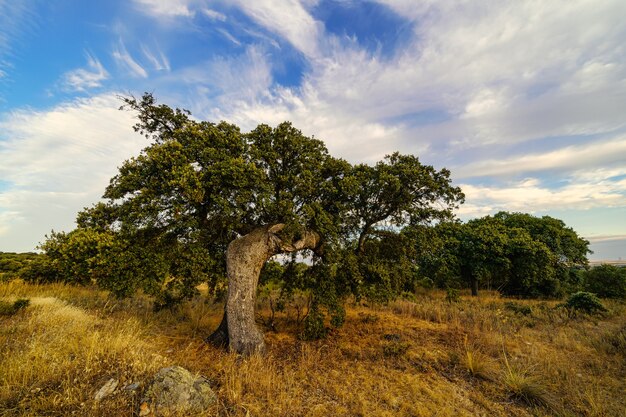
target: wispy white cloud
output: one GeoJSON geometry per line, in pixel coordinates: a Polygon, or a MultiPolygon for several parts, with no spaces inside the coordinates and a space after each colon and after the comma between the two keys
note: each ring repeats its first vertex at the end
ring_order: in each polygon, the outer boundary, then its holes
{"type": "Polygon", "coordinates": [[[152,15],[159,18],[166,17],[166,18],[173,17],[193,17],[195,14],[194,10],[190,7],[192,0],[132,0],[135,4],[137,9],[143,13],[152,15]]]}
{"type": "Polygon", "coordinates": [[[264,99],[269,94],[272,84],[271,66],[263,49],[255,46],[249,46],[243,53],[230,57],[223,57],[219,56],[191,67],[174,72],[164,81],[168,82],[181,83],[185,86],[194,90],[196,94],[191,94],[190,102],[197,115],[215,120],[216,113],[220,113],[219,108],[232,106],[237,107],[242,106],[246,103],[264,99]]]}
{"type": "Polygon", "coordinates": [[[485,186],[466,184],[459,184],[466,196],[466,203],[459,209],[459,214],[466,217],[475,217],[500,211],[543,212],[556,209],[585,210],[596,208],[619,207],[626,206],[626,179],[590,181],[586,182],[572,181],[563,186],[551,187],[542,184],[542,181],[537,178],[530,178],[522,181],[501,186],[485,186]]]}
{"type": "MultiPolygon", "coordinates": [[[[194,30],[208,27],[238,47],[221,57],[205,55],[184,69],[177,65],[171,73],[169,61],[156,47],[136,49],[124,33],[133,57],[120,39],[112,54],[119,66],[137,77],[148,78],[153,69],[162,72],[148,81],[159,89],[159,97],[172,104],[191,108],[198,117],[230,120],[248,129],[261,122],[276,123],[289,119],[306,133],[325,140],[332,152],[354,161],[373,161],[394,150],[416,153],[429,163],[454,167],[453,176],[462,178],[468,198],[463,215],[481,215],[497,210],[541,211],[565,206],[581,209],[626,205],[620,161],[626,160],[626,120],[622,111],[626,106],[626,19],[626,2],[621,0],[536,2],[523,0],[449,1],[378,0],[413,25],[410,37],[383,55],[379,50],[366,50],[353,38],[332,35],[314,15],[315,0],[286,1],[133,0],[137,10],[157,19],[164,34],[173,22],[188,24],[194,16],[194,30]],[[290,44],[304,62],[297,86],[281,86],[274,78],[281,52],[292,53],[286,44],[290,44]],[[235,6],[248,16],[245,29],[228,14],[235,6]],[[489,176],[488,186],[475,183],[479,176],[489,176]],[[553,181],[542,179],[546,171],[559,176],[553,181]],[[429,114],[440,114],[439,120],[429,120],[429,114]],[[534,180],[510,182],[525,176],[534,180]]],[[[345,2],[348,7],[359,7],[360,2],[345,2]]],[[[166,43],[170,51],[177,42],[166,43]]]]}
{"type": "MultiPolygon", "coordinates": [[[[486,176],[497,176],[544,171],[552,171],[557,170],[570,172],[598,167],[604,167],[602,175],[606,177],[608,168],[616,165],[622,167],[626,171],[623,163],[626,159],[626,135],[622,134],[617,137],[606,140],[594,140],[583,145],[561,147],[555,150],[514,156],[506,158],[482,160],[468,164],[459,166],[455,171],[456,175],[462,178],[486,176]]],[[[614,171],[613,176],[619,174],[614,171]]]]}
{"type": "Polygon", "coordinates": [[[88,69],[80,68],[70,71],[63,75],[62,80],[63,89],[64,88],[71,91],[76,91],[83,92],[89,89],[100,87],[103,81],[109,78],[109,74],[98,59],[88,52],[86,54],[88,69]]]}
{"type": "Polygon", "coordinates": [[[110,179],[122,161],[137,153],[145,144],[144,139],[132,131],[133,114],[118,110],[120,102],[114,95],[108,94],[61,104],[47,111],[20,110],[5,114],[0,121],[0,177],[5,183],[0,193],[0,250],[31,250],[51,228],[58,230],[70,230],[76,213],[84,207],[98,201],[110,179]]]}
{"type": "Polygon", "coordinates": [[[213,20],[224,22],[228,19],[227,18],[223,13],[207,8],[202,8],[202,13],[210,19],[213,20]]]}
{"type": "Polygon", "coordinates": [[[144,78],[148,78],[148,73],[130,54],[127,50],[123,41],[121,39],[113,49],[112,55],[118,64],[120,66],[128,70],[132,75],[144,78]]]}
{"type": "Polygon", "coordinates": [[[592,243],[593,243],[622,240],[626,241],[626,234],[622,235],[599,235],[587,237],[587,241],[588,240],[592,243]]]}
{"type": "Polygon", "coordinates": [[[159,48],[156,54],[151,51],[148,47],[142,44],[141,49],[144,55],[152,65],[156,71],[160,71],[164,70],[169,72],[171,69],[170,64],[168,59],[163,52],[159,48]]]}
{"type": "Polygon", "coordinates": [[[282,1],[264,0],[249,1],[243,0],[234,0],[233,2],[252,19],[269,31],[280,35],[306,56],[312,59],[320,56],[319,44],[325,28],[322,23],[315,20],[306,9],[317,2],[307,2],[295,0],[286,0],[282,1]]]}
{"type": "Polygon", "coordinates": [[[237,46],[241,46],[242,44],[238,39],[234,37],[231,33],[224,29],[220,28],[216,30],[221,34],[228,40],[237,46]]]}
{"type": "Polygon", "coordinates": [[[34,26],[36,21],[35,4],[31,0],[15,1],[6,1],[0,0],[0,79],[8,77],[13,66],[12,61],[19,53],[19,45],[24,35],[32,32],[34,26]]]}

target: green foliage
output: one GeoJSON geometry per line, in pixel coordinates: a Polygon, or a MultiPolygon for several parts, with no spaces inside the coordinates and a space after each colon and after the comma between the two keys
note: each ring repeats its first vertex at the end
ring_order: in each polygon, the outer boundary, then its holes
{"type": "Polygon", "coordinates": [[[580,291],[573,294],[568,298],[564,305],[565,307],[574,311],[578,311],[590,314],[608,311],[601,302],[594,294],[587,292],[580,291]]]}
{"type": "Polygon", "coordinates": [[[626,268],[606,264],[591,268],[584,273],[584,286],[585,290],[596,294],[600,297],[607,298],[626,299],[626,268]]]}
{"type": "Polygon", "coordinates": [[[456,303],[460,301],[460,297],[459,290],[454,288],[447,288],[446,292],[446,296],[445,298],[448,303],[456,303]]]}
{"type": "Polygon", "coordinates": [[[494,216],[488,216],[465,223],[451,222],[440,223],[433,228],[415,227],[411,231],[418,254],[417,260],[419,275],[431,279],[440,287],[454,286],[460,283],[471,288],[473,296],[477,294],[479,286],[499,289],[503,294],[527,297],[556,297],[580,284],[580,276],[574,270],[575,266],[585,265],[588,242],[578,237],[572,229],[566,227],[562,221],[546,216],[539,218],[526,214],[501,212],[494,216]]]}
{"type": "Polygon", "coordinates": [[[540,283],[538,293],[529,295],[559,296],[569,289],[576,288],[576,276],[569,272],[575,267],[582,267],[588,264],[587,255],[590,251],[588,241],[582,238],[571,228],[567,227],[563,221],[549,216],[536,217],[529,214],[519,213],[500,212],[493,217],[503,222],[506,227],[513,229],[520,229],[525,230],[533,241],[543,243],[548,250],[547,252],[552,259],[548,260],[552,267],[550,272],[552,276],[545,279],[540,283]]]}
{"type": "Polygon", "coordinates": [[[532,315],[532,309],[530,306],[518,304],[519,303],[509,302],[505,302],[504,304],[504,308],[506,309],[525,316],[529,316],[532,315]]]}
{"type": "Polygon", "coordinates": [[[324,323],[324,314],[320,310],[318,304],[313,304],[307,316],[304,321],[304,327],[300,335],[300,339],[307,341],[320,339],[325,337],[328,331],[324,323]]]}
{"type": "Polygon", "coordinates": [[[346,255],[354,257],[352,267],[358,268],[358,279],[355,292],[373,302],[385,303],[405,293],[412,293],[418,284],[418,277],[415,262],[416,253],[409,237],[404,234],[391,231],[375,231],[364,244],[362,250],[357,252],[353,255],[346,255]]]}
{"type": "Polygon", "coordinates": [[[30,303],[30,299],[19,299],[11,303],[3,301],[0,301],[0,316],[10,316],[15,314],[19,311],[27,307],[30,303]]]}
{"type": "Polygon", "coordinates": [[[38,283],[55,282],[61,280],[61,278],[57,269],[53,265],[50,258],[47,255],[43,254],[36,258],[20,271],[19,276],[27,282],[38,283]]]}
{"type": "Polygon", "coordinates": [[[410,347],[410,343],[398,340],[392,340],[382,345],[383,355],[386,357],[395,358],[404,356],[410,347]]]}
{"type": "Polygon", "coordinates": [[[31,252],[27,253],[0,252],[0,281],[7,281],[16,278],[21,277],[23,273],[27,270],[32,263],[37,261],[40,255],[31,252]]]}
{"type": "Polygon", "coordinates": [[[106,258],[106,253],[113,247],[113,235],[109,233],[103,233],[90,229],[77,229],[69,233],[59,232],[53,232],[40,247],[48,258],[49,262],[47,275],[42,276],[42,281],[55,281],[61,279],[66,282],[86,285],[92,283],[96,278],[96,274],[99,267],[106,258]]]}
{"type": "Polygon", "coordinates": [[[588,247],[589,242],[579,237],[577,233],[571,228],[567,227],[563,221],[549,216],[536,217],[525,213],[519,213],[499,212],[493,217],[503,222],[508,228],[517,228],[525,230],[529,233],[533,240],[539,241],[543,243],[549,248],[551,252],[557,256],[557,261],[560,266],[565,267],[580,265],[586,265],[588,262],[586,256],[591,252],[588,247]]]}

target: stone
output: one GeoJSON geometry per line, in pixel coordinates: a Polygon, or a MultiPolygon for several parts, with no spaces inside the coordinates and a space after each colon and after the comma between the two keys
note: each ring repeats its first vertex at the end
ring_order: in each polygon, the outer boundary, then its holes
{"type": "Polygon", "coordinates": [[[127,384],[129,385],[124,386],[123,390],[128,391],[134,391],[138,389],[140,385],[139,383],[135,382],[136,383],[127,384]]]}
{"type": "Polygon", "coordinates": [[[118,385],[119,381],[113,378],[110,379],[101,387],[95,395],[94,399],[96,400],[94,401],[99,401],[110,395],[114,393],[118,385]]]}
{"type": "Polygon", "coordinates": [[[207,379],[201,376],[195,376],[179,365],[160,369],[146,390],[139,411],[140,416],[152,415],[157,416],[183,413],[191,415],[205,411],[218,400],[207,379]]]}

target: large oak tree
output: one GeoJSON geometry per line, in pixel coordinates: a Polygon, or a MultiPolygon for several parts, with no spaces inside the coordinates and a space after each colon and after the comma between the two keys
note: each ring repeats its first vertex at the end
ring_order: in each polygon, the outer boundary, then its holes
{"type": "Polygon", "coordinates": [[[223,321],[209,340],[227,346],[233,351],[246,354],[264,350],[263,334],[255,326],[254,308],[259,274],[265,263],[274,255],[308,250],[320,280],[334,280],[342,253],[363,252],[368,239],[381,227],[394,228],[451,217],[451,211],[464,199],[460,189],[451,185],[449,171],[422,165],[415,156],[395,153],[373,166],[352,164],[330,155],[323,141],[305,136],[288,122],[272,127],[263,124],[246,134],[232,124],[197,121],[186,111],[158,104],[151,94],[139,98],[124,98],[124,107],[136,112],[139,120],[135,128],[152,142],[139,155],[125,162],[104,193],[106,201],[79,214],[79,227],[96,229],[122,236],[129,247],[153,248],[160,253],[169,283],[182,282],[184,288],[192,287],[200,276],[214,285],[223,274],[229,279],[223,321]],[[179,261],[184,256],[190,257],[188,262],[179,261]]]}

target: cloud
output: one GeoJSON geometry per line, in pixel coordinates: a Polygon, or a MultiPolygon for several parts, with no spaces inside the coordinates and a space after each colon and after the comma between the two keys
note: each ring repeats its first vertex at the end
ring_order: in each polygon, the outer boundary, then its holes
{"type": "Polygon", "coordinates": [[[119,65],[129,71],[131,75],[138,77],[147,78],[148,74],[146,70],[130,55],[125,46],[122,40],[120,40],[117,45],[114,49],[112,53],[113,57],[119,65]]]}
{"type": "Polygon", "coordinates": [[[137,9],[142,12],[157,17],[193,17],[195,14],[190,7],[192,1],[186,0],[133,0],[137,9]]]}
{"type": "Polygon", "coordinates": [[[73,70],[63,75],[62,80],[63,87],[67,90],[83,92],[89,89],[100,87],[103,81],[110,77],[109,75],[98,59],[87,52],[86,54],[88,69],[82,68],[73,70]]]}
{"type": "Polygon", "coordinates": [[[278,34],[309,58],[316,58],[320,56],[319,43],[320,39],[323,35],[323,24],[316,21],[307,10],[305,6],[311,6],[315,2],[303,2],[296,0],[286,0],[278,2],[271,0],[258,0],[254,1],[240,0],[233,0],[235,4],[252,19],[267,30],[278,34]]]}
{"type": "Polygon", "coordinates": [[[601,235],[586,237],[586,239],[593,243],[606,242],[611,241],[622,240],[626,241],[626,234],[624,235],[601,235]]]}
{"type": "Polygon", "coordinates": [[[595,208],[620,207],[626,206],[626,179],[605,179],[584,182],[572,181],[560,187],[549,187],[542,185],[542,181],[537,178],[529,178],[522,181],[500,186],[489,186],[465,184],[459,184],[466,196],[466,202],[457,213],[463,217],[477,217],[503,210],[507,211],[524,212],[532,213],[566,208],[570,210],[587,210],[595,208]]]}
{"type": "MultiPolygon", "coordinates": [[[[12,62],[20,53],[20,44],[25,36],[33,31],[33,27],[36,25],[37,19],[34,9],[34,3],[28,0],[20,1],[6,1],[0,0],[0,78],[5,80],[10,78],[10,72],[13,67],[12,62]]],[[[0,96],[1,101],[3,96],[0,96]]]]}
{"type": "Polygon", "coordinates": [[[168,59],[161,50],[158,50],[157,54],[153,53],[149,48],[142,44],[141,49],[144,55],[153,66],[156,71],[160,71],[164,70],[168,72],[171,70],[170,64],[168,59]]]}
{"type": "Polygon", "coordinates": [[[209,18],[209,19],[223,22],[227,20],[227,18],[224,14],[214,10],[206,8],[202,8],[202,13],[209,18]]]}
{"type": "Polygon", "coordinates": [[[133,113],[118,111],[120,102],[114,94],[104,94],[92,98],[75,100],[44,111],[24,109],[4,114],[0,120],[0,177],[5,182],[0,192],[0,250],[31,250],[52,228],[56,230],[71,230],[77,211],[98,201],[110,179],[122,161],[136,154],[146,145],[145,139],[133,132],[133,113]]]}
{"type": "Polygon", "coordinates": [[[242,44],[238,39],[234,37],[231,33],[224,29],[220,28],[216,30],[221,34],[228,40],[237,46],[241,46],[242,44]]]}
{"type": "MultiPolygon", "coordinates": [[[[249,46],[241,53],[234,56],[217,56],[212,59],[175,71],[159,80],[160,84],[169,86],[171,91],[183,91],[185,106],[191,108],[197,117],[213,120],[223,119],[220,108],[239,108],[247,103],[262,100],[268,95],[272,85],[271,67],[263,48],[255,46],[249,46]]],[[[180,97],[175,92],[172,101],[181,101],[180,97]]]]}
{"type": "MultiPolygon", "coordinates": [[[[502,176],[525,173],[556,170],[565,171],[573,171],[588,170],[594,167],[604,167],[603,175],[607,175],[606,168],[614,165],[623,166],[623,161],[626,161],[626,134],[622,134],[616,137],[606,140],[593,140],[582,145],[563,147],[555,150],[497,159],[486,159],[458,167],[455,172],[458,177],[463,178],[486,176],[502,176]]],[[[613,172],[613,176],[619,174],[613,172]]]]}

